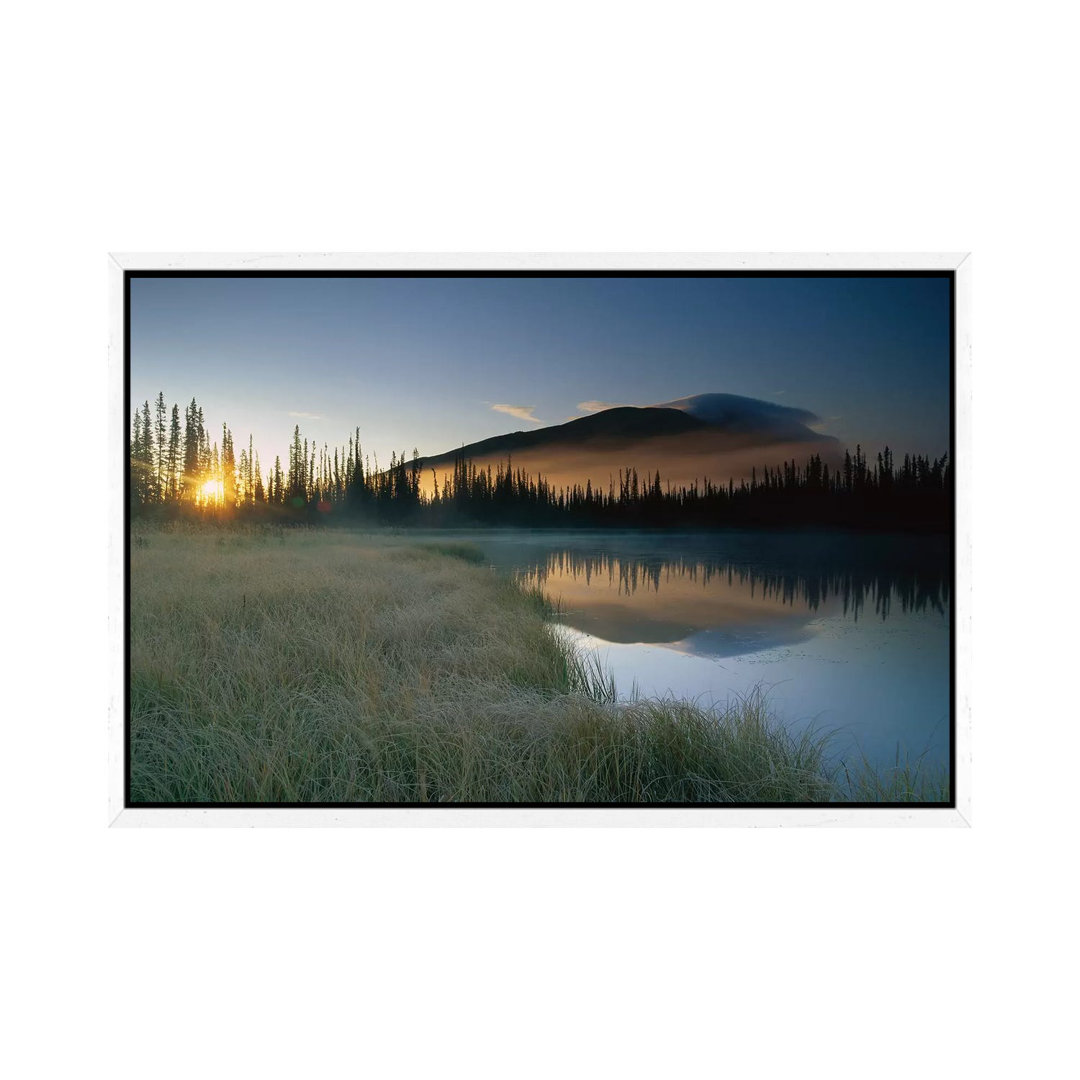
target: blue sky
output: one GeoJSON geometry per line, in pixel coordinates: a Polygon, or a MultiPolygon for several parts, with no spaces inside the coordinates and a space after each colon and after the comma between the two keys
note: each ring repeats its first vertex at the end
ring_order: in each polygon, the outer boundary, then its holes
{"type": "Polygon", "coordinates": [[[199,400],[213,441],[227,420],[240,447],[252,433],[265,470],[287,448],[294,424],[320,444],[339,445],[359,426],[364,449],[386,464],[392,450],[435,454],[492,435],[585,415],[581,403],[650,404],[701,393],[736,393],[810,410],[822,418],[821,430],[851,444],[940,455],[949,448],[949,283],[940,278],[294,278],[133,278],[131,388],[133,406],[163,390],[168,404],[199,400]]]}

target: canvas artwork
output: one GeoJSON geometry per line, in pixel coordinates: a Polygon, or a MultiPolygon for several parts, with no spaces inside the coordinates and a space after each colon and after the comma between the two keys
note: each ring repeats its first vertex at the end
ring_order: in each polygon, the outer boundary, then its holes
{"type": "Polygon", "coordinates": [[[946,808],[956,806],[954,686],[956,278],[953,269],[806,270],[529,268],[133,269],[123,275],[126,437],[124,799],[128,808],[423,807],[447,815],[459,808],[946,808]]]}

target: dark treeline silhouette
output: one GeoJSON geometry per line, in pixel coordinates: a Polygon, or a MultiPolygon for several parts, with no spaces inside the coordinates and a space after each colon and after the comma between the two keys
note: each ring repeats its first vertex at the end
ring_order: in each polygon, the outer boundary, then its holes
{"type": "Polygon", "coordinates": [[[422,477],[418,451],[395,453],[384,467],[362,454],[359,429],[342,447],[317,446],[295,427],[284,472],[279,457],[266,472],[250,437],[237,458],[232,430],[223,424],[220,442],[210,440],[201,408],[193,398],[185,409],[182,427],[177,404],[168,412],[160,392],[152,414],[148,400],[134,414],[130,444],[132,512],[143,515],[194,513],[211,517],[244,516],[300,522],[327,521],[430,527],[485,525],[532,527],[698,528],[811,525],[874,529],[948,530],[952,519],[952,468],[946,457],[906,456],[898,462],[887,446],[871,463],[859,447],[832,470],[819,455],[753,471],[751,478],[719,484],[707,478],[680,485],[665,483],[658,471],[641,475],[631,463],[603,487],[587,482],[557,488],[544,477],[514,468],[512,461],[482,468],[459,456],[451,471],[422,477]]]}
{"type": "Polygon", "coordinates": [[[831,599],[839,599],[843,613],[856,619],[868,609],[884,620],[898,603],[902,612],[947,612],[950,598],[950,580],[942,552],[936,547],[929,550],[891,547],[885,550],[842,548],[828,552],[785,549],[783,560],[747,560],[744,553],[693,552],[664,555],[578,551],[566,546],[533,559],[521,575],[527,583],[545,587],[553,577],[583,578],[590,585],[599,578],[629,597],[642,589],[661,594],[665,585],[682,579],[701,584],[703,590],[716,581],[749,586],[751,594],[814,611],[831,599]]]}

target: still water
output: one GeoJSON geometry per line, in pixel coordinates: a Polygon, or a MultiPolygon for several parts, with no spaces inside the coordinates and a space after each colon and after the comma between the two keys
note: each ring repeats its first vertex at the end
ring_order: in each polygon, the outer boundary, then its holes
{"type": "Polygon", "coordinates": [[[766,690],[773,715],[796,732],[808,725],[833,732],[832,753],[838,759],[863,754],[877,766],[892,764],[898,753],[931,765],[948,765],[950,700],[950,550],[946,538],[920,536],[864,536],[828,532],[790,533],[649,534],[600,532],[547,534],[506,531],[468,535],[494,565],[542,588],[561,608],[560,621],[579,646],[595,652],[615,678],[620,696],[676,696],[714,707],[759,688],[766,690]]]}

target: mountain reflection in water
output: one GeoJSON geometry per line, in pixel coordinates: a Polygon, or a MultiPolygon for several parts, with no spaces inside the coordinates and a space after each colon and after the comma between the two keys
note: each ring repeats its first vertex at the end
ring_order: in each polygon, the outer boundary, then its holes
{"type": "Polygon", "coordinates": [[[665,644],[699,656],[732,656],[806,641],[814,622],[827,615],[855,622],[868,617],[885,621],[896,612],[936,614],[947,619],[950,599],[949,551],[945,540],[925,537],[865,537],[840,534],[775,535],[748,533],[716,536],[564,536],[547,545],[535,538],[483,545],[496,565],[515,571],[526,584],[541,587],[560,607],[562,623],[610,642],[665,644]]]}
{"type": "Polygon", "coordinates": [[[920,535],[871,536],[833,532],[676,534],[668,533],[548,533],[502,530],[468,535],[492,565],[544,590],[563,609],[560,618],[575,646],[595,654],[625,698],[674,696],[712,707],[760,689],[766,691],[771,713],[794,733],[808,728],[831,733],[830,758],[868,760],[884,769],[909,754],[932,769],[949,763],[951,556],[950,539],[920,535]]]}

